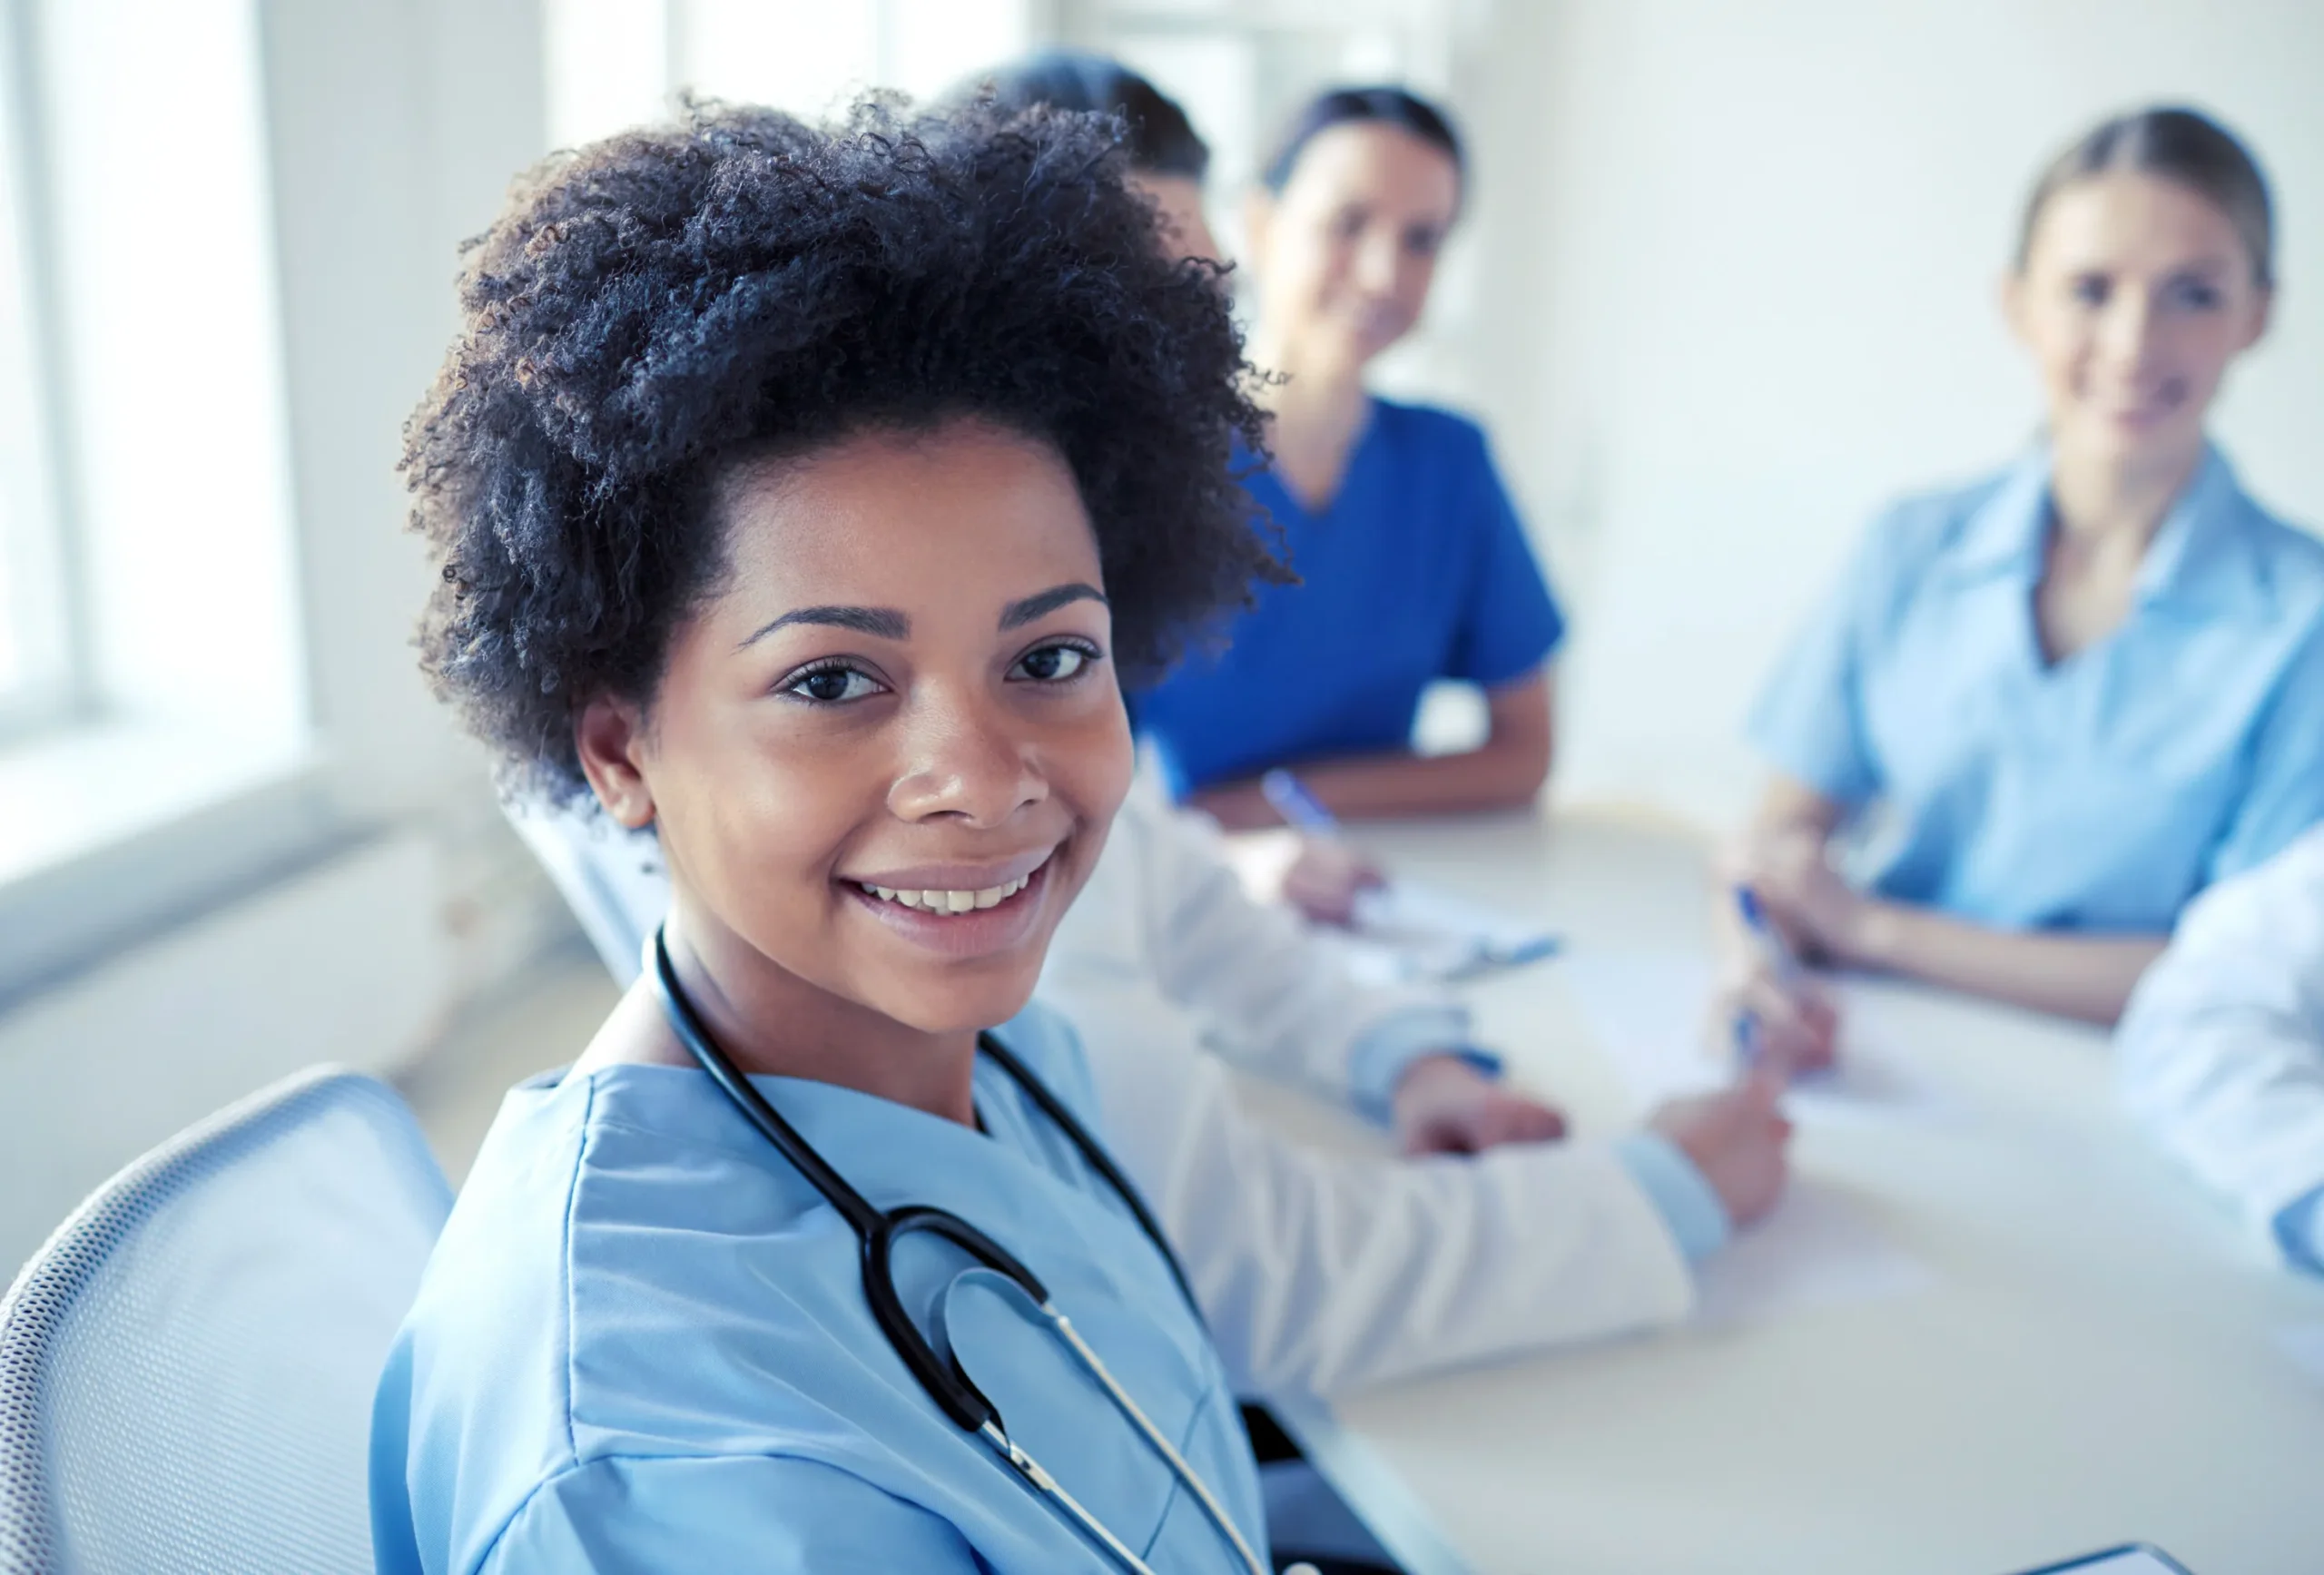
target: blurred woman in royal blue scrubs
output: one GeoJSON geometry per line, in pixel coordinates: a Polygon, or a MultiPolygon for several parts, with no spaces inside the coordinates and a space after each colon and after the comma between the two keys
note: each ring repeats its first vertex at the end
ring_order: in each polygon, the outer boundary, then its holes
{"type": "MultiPolygon", "coordinates": [[[[2042,380],[2049,416],[2043,438],[1996,477],[1902,502],[1875,526],[1839,588],[1777,670],[1750,729],[1777,771],[1734,871],[1803,950],[1836,964],[1897,972],[2045,1010],[2110,1024],[2193,894],[2267,858],[2324,814],[2324,544],[2267,514],[2206,438],[2205,418],[2226,370],[2266,330],[2274,281],[2272,210],[2260,167],[2230,133],[2191,111],[2157,108],[2106,121],[2054,161],[2029,201],[2003,305],[2042,380]],[[1876,803],[1895,845],[1866,887],[1844,880],[1828,855],[1837,834],[1876,803]]],[[[1748,1012],[1784,1058],[1808,1065],[1830,1054],[1830,1006],[1768,965],[1730,924],[1736,966],[1722,1016],[1748,1012]]]]}
{"type": "Polygon", "coordinates": [[[1439,111],[1398,88],[1326,92],[1296,116],[1247,212],[1248,262],[1257,283],[1252,360],[1283,378],[1265,391],[1273,465],[1247,484],[1277,526],[1300,585],[1271,587],[1227,629],[1225,651],[1194,658],[1136,704],[1140,731],[1156,744],[1173,789],[1235,828],[1275,823],[1255,780],[1269,767],[1292,764],[1324,804],[1344,817],[1421,814],[1526,805],[1544,783],[1551,758],[1551,658],[1562,635],[1562,620],[1476,425],[1445,410],[1390,401],[1366,391],[1364,369],[1419,320],[1443,245],[1462,204],[1463,168],[1459,139],[1439,111]],[[1491,724],[1487,740],[1468,752],[1422,759],[1409,743],[1423,689],[1434,679],[1467,680],[1485,690],[1491,724]]]}

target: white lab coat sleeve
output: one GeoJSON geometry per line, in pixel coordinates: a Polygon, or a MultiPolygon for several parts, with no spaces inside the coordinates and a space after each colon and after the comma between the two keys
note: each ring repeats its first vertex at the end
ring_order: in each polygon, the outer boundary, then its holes
{"type": "Polygon", "coordinates": [[[1136,906],[1144,960],[1167,998],[1194,1015],[1209,1047],[1241,1069],[1276,1081],[1300,1085],[1347,1103],[1356,1093],[1350,1081],[1354,1055],[1368,1033],[1401,1013],[1441,1025],[1443,1048],[1459,1048],[1469,1029],[1468,1012],[1446,994],[1429,989],[1374,987],[1352,978],[1338,950],[1322,942],[1291,910],[1252,900],[1221,856],[1218,832],[1207,817],[1133,798],[1117,822],[1114,836],[1124,841],[1125,891],[1136,906]]]}
{"type": "Polygon", "coordinates": [[[2275,1244],[2273,1224],[2280,1210],[2324,1184],[2324,828],[2319,826],[2263,865],[2213,887],[2185,911],[2168,949],[2142,979],[2116,1031],[2116,1061],[2120,1089],[2128,1107],[2197,1177],[2235,1201],[2250,1225],[2275,1244]]]}
{"type": "Polygon", "coordinates": [[[1691,1273],[1655,1205],[1608,1147],[1564,1144],[1499,1147],[1480,1157],[1408,1160],[1331,1156],[1297,1146],[1240,1107],[1225,1064],[1200,1048],[1191,1018],[1128,970],[1057,969],[1054,954],[1043,997],[1072,1018],[1084,1040],[1111,1146],[1178,1252],[1217,1345],[1242,1393],[1331,1395],[1416,1373],[1682,1320],[1692,1305],[1691,1273]]]}

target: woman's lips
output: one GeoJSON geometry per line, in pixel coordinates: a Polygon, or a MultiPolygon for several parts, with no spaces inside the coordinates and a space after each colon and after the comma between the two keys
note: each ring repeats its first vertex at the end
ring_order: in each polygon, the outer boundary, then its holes
{"type": "MultiPolygon", "coordinates": [[[[1056,851],[1053,847],[1032,870],[984,887],[955,886],[884,889],[851,879],[840,881],[841,888],[893,932],[921,947],[949,957],[970,958],[1007,951],[1021,944],[1032,933],[1040,916],[1056,851]]],[[[897,873],[918,878],[930,872],[924,869],[897,873]]]]}

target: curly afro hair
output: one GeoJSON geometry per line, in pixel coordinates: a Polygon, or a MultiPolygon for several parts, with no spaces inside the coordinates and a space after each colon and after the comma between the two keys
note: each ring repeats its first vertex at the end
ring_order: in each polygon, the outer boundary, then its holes
{"type": "Polygon", "coordinates": [[[738,461],[828,444],[869,428],[921,429],[959,416],[985,418],[1053,446],[1071,469],[1094,527],[1114,616],[1117,666],[1128,681],[1166,668],[1187,636],[1249,597],[1254,580],[1287,580],[1231,467],[1235,440],[1264,453],[1252,377],[1213,269],[1163,255],[1151,204],[1125,185],[1118,120],[979,103],[921,117],[876,97],[823,130],[763,110],[690,103],[676,123],[633,131],[548,161],[520,180],[499,220],[468,248],[459,284],[465,327],[405,435],[415,522],[441,569],[419,632],[423,670],[471,730],[503,754],[508,788],[565,801],[586,792],[572,738],[579,708],[607,693],[650,706],[673,631],[725,573],[724,546],[709,501],[715,477],[738,461]]]}

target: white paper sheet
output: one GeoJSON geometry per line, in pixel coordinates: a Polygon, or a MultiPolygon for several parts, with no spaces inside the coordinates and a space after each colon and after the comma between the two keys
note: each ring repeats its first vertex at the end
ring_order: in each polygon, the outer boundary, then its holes
{"type": "Polygon", "coordinates": [[[1555,936],[1541,925],[1433,888],[1399,880],[1358,896],[1348,946],[1352,963],[1364,978],[1383,981],[1459,979],[1497,968],[1514,966],[1551,955],[1558,946],[1555,936]]]}
{"type": "Polygon", "coordinates": [[[1768,1320],[1802,1309],[1867,1301],[1914,1293],[1935,1284],[1937,1276],[1924,1262],[1890,1242],[1841,1191],[1810,1178],[1796,1178],[1773,1213],[1699,1268],[1698,1324],[1729,1325],[1768,1320]]]}
{"type": "MultiPolygon", "coordinates": [[[[1643,1107],[1725,1086],[1734,1076],[1732,1058],[1711,1048],[1703,1024],[1712,991],[1712,970],[1707,959],[1679,952],[1614,951],[1578,949],[1560,958],[1560,975],[1580,1005],[1600,1050],[1613,1061],[1643,1107]]],[[[1812,1122],[1928,1120],[1959,1114],[1958,1101],[1934,1088],[1850,1011],[1842,990],[1842,1033],[1836,1068],[1796,1081],[1786,1098],[1786,1110],[1797,1120],[1812,1122]]]]}

